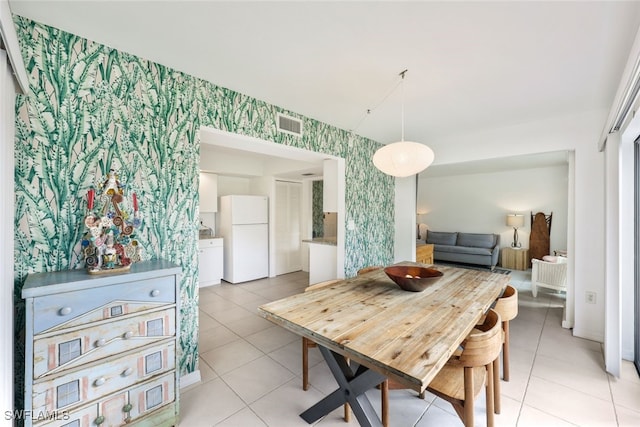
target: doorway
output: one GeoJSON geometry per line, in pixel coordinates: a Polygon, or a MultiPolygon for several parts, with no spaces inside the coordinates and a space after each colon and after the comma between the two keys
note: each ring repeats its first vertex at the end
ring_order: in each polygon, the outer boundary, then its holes
{"type": "Polygon", "coordinates": [[[276,269],[275,274],[280,275],[302,270],[301,254],[302,250],[301,237],[302,184],[299,182],[276,180],[275,202],[275,250],[276,258],[275,267],[276,269]]]}
{"type": "MultiPolygon", "coordinates": [[[[333,160],[338,164],[333,182],[334,191],[337,201],[337,248],[336,277],[344,278],[345,250],[345,175],[344,158],[334,156],[242,135],[202,126],[198,132],[201,145],[201,170],[218,174],[218,180],[231,178],[242,183],[248,194],[264,195],[274,202],[276,198],[276,181],[302,181],[302,197],[303,210],[301,216],[301,240],[312,238],[311,201],[311,181],[325,175],[324,168],[325,160],[333,160]],[[206,147],[210,153],[214,150],[214,155],[203,156],[206,147]],[[286,170],[282,168],[297,164],[297,168],[286,170]],[[207,166],[203,167],[202,161],[208,162],[207,166]],[[310,171],[317,176],[309,176],[310,171]]],[[[275,242],[276,230],[276,203],[269,202],[269,276],[274,277],[277,271],[276,264],[277,255],[275,242]]],[[[303,245],[303,268],[304,262],[306,244],[303,245]]],[[[225,195],[219,191],[218,196],[225,195]]]]}

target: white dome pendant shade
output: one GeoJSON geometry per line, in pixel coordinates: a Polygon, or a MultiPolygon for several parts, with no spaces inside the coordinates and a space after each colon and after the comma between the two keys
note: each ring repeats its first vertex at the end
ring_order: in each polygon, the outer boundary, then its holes
{"type": "Polygon", "coordinates": [[[431,148],[421,143],[405,141],[401,141],[386,145],[377,150],[373,157],[373,163],[379,170],[386,174],[396,177],[407,177],[419,173],[428,167],[433,161],[435,156],[431,148]]]}
{"type": "Polygon", "coordinates": [[[400,72],[402,88],[401,138],[401,141],[389,144],[382,147],[375,152],[372,160],[377,169],[388,175],[396,177],[407,177],[418,173],[424,170],[433,162],[435,157],[432,149],[423,144],[415,142],[404,141],[404,78],[407,70],[400,72]]]}

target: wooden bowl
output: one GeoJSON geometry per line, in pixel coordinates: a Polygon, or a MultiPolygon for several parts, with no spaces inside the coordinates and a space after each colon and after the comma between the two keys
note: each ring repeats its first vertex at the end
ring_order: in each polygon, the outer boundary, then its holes
{"type": "Polygon", "coordinates": [[[402,289],[406,291],[418,292],[422,291],[439,280],[444,274],[440,271],[432,268],[428,268],[413,266],[392,266],[384,268],[384,270],[388,277],[392,280],[402,289]]]}

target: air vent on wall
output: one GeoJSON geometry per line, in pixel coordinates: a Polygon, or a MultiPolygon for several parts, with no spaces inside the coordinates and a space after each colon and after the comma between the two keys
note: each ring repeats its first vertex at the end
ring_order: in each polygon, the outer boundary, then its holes
{"type": "Polygon", "coordinates": [[[302,121],[298,119],[278,113],[277,116],[277,125],[278,131],[290,134],[297,136],[302,136],[303,130],[302,125],[302,121]]]}

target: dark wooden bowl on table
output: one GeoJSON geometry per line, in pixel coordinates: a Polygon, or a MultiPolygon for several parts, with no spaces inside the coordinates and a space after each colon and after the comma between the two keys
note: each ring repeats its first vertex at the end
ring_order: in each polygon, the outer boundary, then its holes
{"type": "Polygon", "coordinates": [[[402,289],[406,291],[418,292],[422,291],[439,280],[443,276],[442,272],[433,268],[420,267],[416,266],[392,266],[384,268],[384,270],[388,277],[398,285],[402,289]]]}

